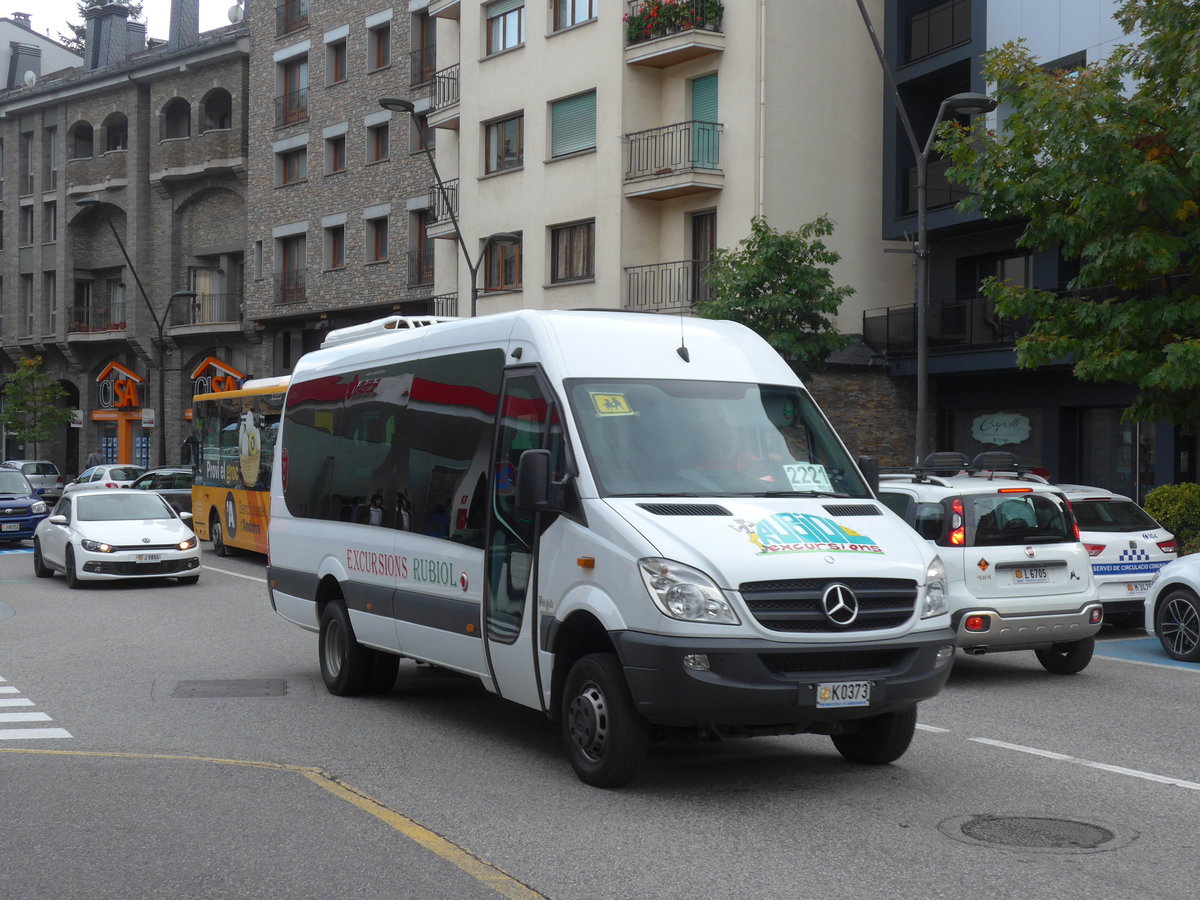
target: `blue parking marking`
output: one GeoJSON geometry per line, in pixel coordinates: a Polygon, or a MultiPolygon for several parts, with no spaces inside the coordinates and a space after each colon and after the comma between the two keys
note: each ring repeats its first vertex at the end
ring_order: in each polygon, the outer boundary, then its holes
{"type": "Polygon", "coordinates": [[[32,546],[27,546],[23,545],[0,545],[0,554],[9,554],[32,553],[32,546]]]}
{"type": "Polygon", "coordinates": [[[1105,657],[1189,669],[1200,672],[1200,664],[1176,661],[1167,656],[1156,636],[1131,639],[1097,640],[1095,647],[1095,655],[1105,657]]]}

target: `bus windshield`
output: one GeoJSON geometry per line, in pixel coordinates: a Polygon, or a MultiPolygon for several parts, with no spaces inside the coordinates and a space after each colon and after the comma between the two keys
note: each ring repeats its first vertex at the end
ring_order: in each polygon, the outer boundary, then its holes
{"type": "Polygon", "coordinates": [[[656,380],[568,380],[567,391],[584,448],[601,496],[831,496],[868,499],[871,493],[833,431],[808,394],[799,387],[706,381],[656,380]]]}

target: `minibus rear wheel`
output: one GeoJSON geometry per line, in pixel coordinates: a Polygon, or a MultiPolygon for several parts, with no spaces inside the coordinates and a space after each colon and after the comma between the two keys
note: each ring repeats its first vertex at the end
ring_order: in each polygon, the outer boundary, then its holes
{"type": "Polygon", "coordinates": [[[635,707],[616,656],[610,653],[597,653],[584,656],[575,662],[567,677],[563,694],[561,722],[565,748],[570,762],[578,777],[589,785],[608,788],[624,785],[634,778],[643,761],[648,741],[647,726],[635,707]]]}
{"type": "Polygon", "coordinates": [[[912,740],[917,720],[917,705],[914,704],[902,710],[882,714],[862,720],[859,729],[852,733],[832,735],[832,740],[836,748],[847,761],[860,764],[881,765],[891,763],[904,754],[912,740]]]}
{"type": "Polygon", "coordinates": [[[363,693],[367,686],[371,660],[368,650],[357,642],[346,609],[340,601],[330,601],[321,613],[319,637],[319,653],[322,676],[329,693],[339,696],[351,696],[363,693]]]}

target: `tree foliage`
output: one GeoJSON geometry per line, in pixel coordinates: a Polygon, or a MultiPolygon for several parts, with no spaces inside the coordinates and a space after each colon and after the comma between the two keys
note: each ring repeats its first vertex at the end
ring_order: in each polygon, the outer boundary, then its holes
{"type": "Polygon", "coordinates": [[[777,231],[770,227],[764,217],[753,217],[750,234],[735,249],[717,248],[703,278],[712,291],[710,300],[696,304],[696,313],[705,318],[737,320],[758,333],[785,357],[808,369],[825,360],[829,353],[845,345],[846,339],[836,332],[832,320],[844,299],[854,292],[852,287],[836,287],[829,268],[841,258],[822,241],[833,232],[833,222],[824,215],[794,231],[777,231]]]}
{"type": "Polygon", "coordinates": [[[1017,343],[1017,363],[1025,369],[1067,359],[1080,381],[1119,381],[1138,387],[1136,400],[1125,413],[1128,420],[1164,420],[1188,426],[1200,420],[1200,89],[1200,4],[1183,0],[1126,0],[1115,17],[1129,37],[1109,58],[1070,72],[1045,69],[1019,41],[988,52],[983,71],[1002,112],[1000,131],[945,125],[939,146],[953,161],[950,177],[968,186],[974,194],[962,203],[992,219],[1025,221],[1018,245],[1035,251],[1058,248],[1063,259],[1078,262],[1078,274],[1057,292],[992,281],[983,288],[1005,317],[1031,319],[1031,331],[1017,343]]]}
{"type": "MultiPolygon", "coordinates": [[[[65,23],[68,33],[58,33],[59,41],[69,49],[80,55],[84,54],[86,34],[86,26],[83,22],[75,23],[69,22],[65,23]]],[[[78,0],[77,9],[81,20],[86,9],[108,5],[116,0],[78,0]]],[[[129,19],[136,21],[141,20],[143,15],[143,4],[139,2],[124,2],[130,9],[129,19]]]]}
{"type": "Polygon", "coordinates": [[[3,405],[0,409],[0,424],[25,442],[33,444],[32,455],[37,457],[37,444],[52,439],[57,430],[72,420],[75,410],[56,405],[66,396],[66,389],[50,374],[42,369],[43,361],[40,356],[22,358],[6,380],[3,405]]]}

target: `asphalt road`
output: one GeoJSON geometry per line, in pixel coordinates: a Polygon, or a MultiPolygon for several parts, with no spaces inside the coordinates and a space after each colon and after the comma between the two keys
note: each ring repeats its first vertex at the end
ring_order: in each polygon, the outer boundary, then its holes
{"type": "Polygon", "coordinates": [[[742,898],[897,898],[916,897],[1195,898],[1198,863],[1200,666],[1172,664],[1140,631],[1108,634],[1091,666],[1078,676],[1050,676],[1028,652],[957,660],[946,691],[921,707],[920,729],[909,752],[894,765],[874,769],[846,764],[826,737],[802,736],[654,747],[640,780],[620,791],[598,791],[575,780],[545,717],[493,698],[470,679],[406,663],[391,695],[366,699],[333,698],[320,683],[315,636],[284,622],[268,608],[261,557],[218,558],[206,552],[200,585],[107,585],[70,592],[62,578],[35,580],[28,552],[0,552],[0,898],[364,897],[742,898]]]}

